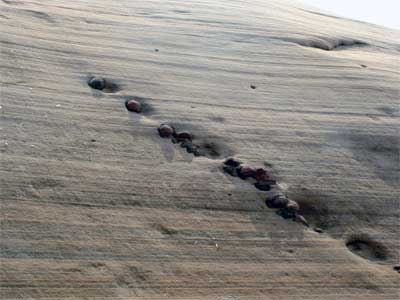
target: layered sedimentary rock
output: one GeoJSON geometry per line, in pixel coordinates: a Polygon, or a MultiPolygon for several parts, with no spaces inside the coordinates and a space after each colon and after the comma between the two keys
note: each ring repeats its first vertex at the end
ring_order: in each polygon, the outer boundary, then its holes
{"type": "Polygon", "coordinates": [[[397,299],[399,291],[399,70],[400,32],[386,28],[327,15],[284,1],[108,1],[29,1],[1,0],[0,5],[1,43],[0,71],[1,77],[0,183],[1,213],[1,278],[0,294],[2,299],[306,299],[397,299]],[[302,216],[309,226],[278,215],[277,210],[267,206],[267,199],[278,195],[297,204],[295,216],[302,216]],[[223,163],[229,157],[242,162],[246,169],[236,177],[226,173],[223,163]],[[275,179],[270,188],[252,178],[255,169],[264,169],[275,179]],[[162,138],[158,129],[163,123],[168,133],[162,138]]]}

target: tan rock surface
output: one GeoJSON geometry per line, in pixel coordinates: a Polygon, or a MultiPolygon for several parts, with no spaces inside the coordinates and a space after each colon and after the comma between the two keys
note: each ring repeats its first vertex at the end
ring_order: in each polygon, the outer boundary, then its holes
{"type": "Polygon", "coordinates": [[[1,299],[273,299],[331,300],[336,299],[399,299],[399,275],[393,268],[399,261],[399,76],[400,32],[386,28],[320,14],[286,1],[130,1],[1,0],[0,5],[1,43],[0,71],[1,77],[1,287],[1,299]],[[310,224],[308,228],[297,222],[283,219],[265,205],[266,193],[258,190],[249,182],[223,174],[221,165],[225,157],[232,155],[250,166],[267,168],[276,175],[280,189],[300,205],[300,211],[310,224]],[[207,156],[194,157],[179,146],[159,137],[157,127],[166,122],[183,131],[189,131],[207,152],[207,156]],[[87,83],[92,76],[104,77],[109,85],[102,91],[90,88],[87,83]],[[142,104],[142,114],[127,112],[124,102],[132,97],[142,104]]]}

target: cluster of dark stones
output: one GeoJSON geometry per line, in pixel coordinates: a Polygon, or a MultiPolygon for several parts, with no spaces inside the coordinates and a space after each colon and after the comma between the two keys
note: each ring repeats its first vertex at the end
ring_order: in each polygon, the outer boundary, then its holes
{"type": "Polygon", "coordinates": [[[170,138],[173,144],[179,144],[182,148],[186,149],[187,152],[192,154],[195,156],[202,156],[201,150],[199,146],[193,143],[193,136],[190,132],[186,131],[176,131],[174,127],[170,125],[166,124],[161,124],[158,129],[158,132],[161,138],[170,138]]]}
{"type": "Polygon", "coordinates": [[[290,199],[283,193],[279,189],[276,181],[274,177],[270,172],[263,168],[254,168],[244,164],[238,160],[233,158],[229,158],[224,161],[223,166],[224,171],[232,176],[240,178],[244,180],[248,180],[253,182],[256,188],[262,191],[271,191],[266,200],[266,205],[272,209],[277,209],[277,213],[284,218],[300,222],[307,226],[309,226],[304,217],[299,214],[300,207],[297,202],[290,199]]]}

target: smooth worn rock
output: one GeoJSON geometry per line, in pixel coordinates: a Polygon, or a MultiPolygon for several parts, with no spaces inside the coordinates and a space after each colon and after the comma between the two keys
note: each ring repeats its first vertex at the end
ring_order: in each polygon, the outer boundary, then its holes
{"type": "Polygon", "coordinates": [[[184,131],[176,133],[175,138],[179,141],[189,140],[190,142],[192,139],[192,134],[186,131],[184,131]]]}
{"type": "Polygon", "coordinates": [[[244,180],[254,176],[255,172],[255,169],[249,166],[241,166],[238,170],[238,175],[240,178],[244,180]]]}
{"type": "Polygon", "coordinates": [[[253,176],[256,181],[260,182],[265,181],[263,182],[273,180],[272,176],[266,170],[262,168],[259,168],[255,170],[254,176],[253,176]]]}
{"type": "Polygon", "coordinates": [[[259,190],[264,191],[270,191],[271,189],[271,183],[268,181],[263,181],[261,182],[257,182],[253,185],[259,190]]]}
{"type": "Polygon", "coordinates": [[[174,132],[174,130],[172,126],[166,124],[162,124],[158,129],[159,135],[163,138],[169,138],[173,136],[174,132]]]}
{"type": "Polygon", "coordinates": [[[132,99],[126,102],[126,108],[130,111],[138,113],[142,112],[141,111],[141,104],[137,101],[133,99],[132,99]]]}
{"type": "Polygon", "coordinates": [[[282,195],[278,195],[274,197],[266,200],[266,205],[270,208],[286,208],[289,202],[289,199],[286,197],[282,195]]]}
{"type": "Polygon", "coordinates": [[[238,168],[242,163],[242,162],[234,158],[229,158],[224,161],[224,165],[230,166],[236,168],[238,168]]]}
{"type": "Polygon", "coordinates": [[[106,82],[104,78],[98,77],[94,77],[89,80],[88,85],[94,89],[101,90],[103,90],[106,86],[106,82]]]}
{"type": "Polygon", "coordinates": [[[232,166],[227,165],[226,164],[223,168],[224,171],[232,176],[236,177],[237,176],[238,176],[237,172],[237,168],[232,166]]]}

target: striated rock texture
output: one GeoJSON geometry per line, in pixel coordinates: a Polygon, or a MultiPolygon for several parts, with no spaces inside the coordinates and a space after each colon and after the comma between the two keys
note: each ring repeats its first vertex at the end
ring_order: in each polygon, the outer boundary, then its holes
{"type": "Polygon", "coordinates": [[[399,150],[400,32],[368,24],[330,16],[306,9],[294,2],[261,0],[149,1],[117,0],[66,1],[0,0],[1,46],[0,69],[1,79],[0,182],[1,216],[0,244],[1,272],[0,299],[178,299],[247,300],[251,299],[366,300],[399,299],[399,150]],[[265,168],[277,180],[270,190],[256,188],[250,178],[245,180],[225,173],[221,166],[226,157],[233,157],[254,168],[265,168]],[[267,198],[280,193],[298,205],[299,222],[283,218],[265,204],[267,198]],[[180,145],[160,136],[157,130],[161,124],[168,124],[178,132],[188,132],[193,138],[180,145]],[[130,98],[140,103],[140,113],[131,113],[124,105],[130,98]]]}

